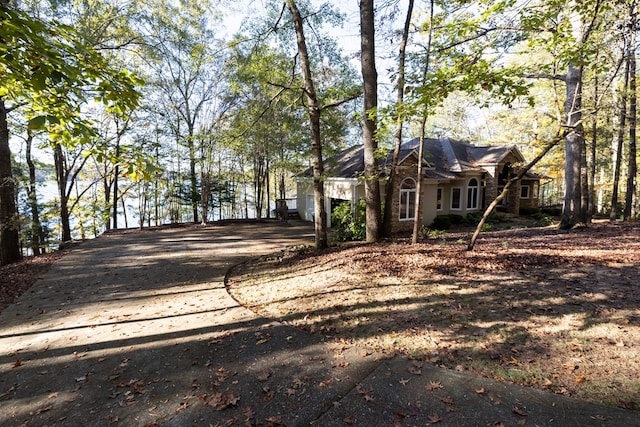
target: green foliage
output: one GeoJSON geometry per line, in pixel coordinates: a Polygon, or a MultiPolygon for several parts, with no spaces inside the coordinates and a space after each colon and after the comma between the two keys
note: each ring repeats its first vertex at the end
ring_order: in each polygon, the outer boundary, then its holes
{"type": "Polygon", "coordinates": [[[355,218],[350,202],[343,202],[334,209],[331,215],[331,220],[332,226],[336,240],[341,241],[345,241],[364,240],[366,236],[366,221],[365,217],[366,205],[365,200],[361,199],[357,202],[355,209],[355,218]]]}
{"type": "Polygon", "coordinates": [[[124,115],[137,107],[140,94],[135,88],[142,83],[136,76],[112,63],[109,59],[84,41],[83,37],[72,27],[55,21],[47,22],[33,18],[22,12],[0,7],[0,58],[0,74],[4,75],[0,83],[0,97],[9,102],[27,104],[26,116],[30,130],[46,129],[59,141],[69,144],[81,136],[85,137],[93,135],[93,125],[79,114],[80,106],[91,100],[102,102],[111,111],[124,115]]]}

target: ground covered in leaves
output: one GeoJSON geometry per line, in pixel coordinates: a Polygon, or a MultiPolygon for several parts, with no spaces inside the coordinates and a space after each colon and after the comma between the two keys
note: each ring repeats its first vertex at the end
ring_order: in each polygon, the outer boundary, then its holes
{"type": "Polygon", "coordinates": [[[0,267],[0,312],[13,302],[19,296],[35,283],[36,280],[49,269],[51,265],[65,253],[64,251],[58,251],[35,257],[26,257],[18,262],[0,267]]]}
{"type": "Polygon", "coordinates": [[[228,283],[232,296],[260,314],[349,345],[354,344],[389,354],[405,354],[414,359],[591,401],[635,410],[640,409],[640,290],[638,279],[640,268],[640,222],[614,224],[602,223],[570,231],[561,231],[554,228],[523,229],[484,233],[473,252],[465,251],[469,235],[452,233],[427,239],[413,246],[402,241],[334,248],[318,253],[309,249],[299,248],[244,265],[234,271],[228,283]]]}

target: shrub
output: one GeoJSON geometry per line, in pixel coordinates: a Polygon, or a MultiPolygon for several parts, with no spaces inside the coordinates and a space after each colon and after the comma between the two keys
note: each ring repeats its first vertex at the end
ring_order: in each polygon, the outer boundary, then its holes
{"type": "Polygon", "coordinates": [[[434,220],[430,227],[433,230],[448,230],[451,226],[452,225],[451,220],[449,215],[439,215],[434,218],[434,220]]]}
{"type": "Polygon", "coordinates": [[[360,199],[356,205],[355,212],[355,219],[352,211],[350,202],[343,202],[334,209],[331,215],[331,220],[335,238],[339,241],[358,240],[364,240],[366,236],[366,220],[365,216],[366,208],[365,200],[360,199]]]}

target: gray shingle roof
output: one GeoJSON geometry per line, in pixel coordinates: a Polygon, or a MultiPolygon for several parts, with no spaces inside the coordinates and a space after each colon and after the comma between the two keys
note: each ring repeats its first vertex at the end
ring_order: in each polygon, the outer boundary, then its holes
{"type": "MultiPolygon", "coordinates": [[[[424,146],[424,158],[429,167],[425,168],[425,177],[439,179],[453,179],[460,173],[465,171],[482,170],[482,165],[497,164],[510,153],[514,153],[519,160],[524,160],[515,146],[475,146],[468,143],[447,138],[426,138],[424,146]]],[[[358,145],[343,150],[324,162],[325,172],[329,177],[355,178],[360,176],[364,170],[363,145],[358,145]]],[[[401,146],[399,160],[404,159],[414,153],[418,154],[419,144],[419,137],[404,142],[401,146]]],[[[378,162],[381,168],[391,164],[391,152],[386,159],[382,159],[378,162]]],[[[313,176],[312,169],[308,168],[300,175],[308,177],[313,176]]]]}

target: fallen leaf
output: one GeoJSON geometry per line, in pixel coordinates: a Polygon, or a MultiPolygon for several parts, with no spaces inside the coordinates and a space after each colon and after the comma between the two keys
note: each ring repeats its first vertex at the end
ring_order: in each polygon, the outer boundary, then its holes
{"type": "Polygon", "coordinates": [[[481,394],[479,395],[485,394],[485,389],[482,387],[478,389],[474,389],[474,392],[477,394],[481,394]]]}
{"type": "Polygon", "coordinates": [[[15,385],[11,387],[6,391],[0,394],[0,398],[2,398],[10,394],[17,389],[15,385]]]}
{"type": "Polygon", "coordinates": [[[576,376],[576,383],[582,383],[587,379],[585,375],[580,375],[576,376]]]}
{"type": "Polygon", "coordinates": [[[352,425],[355,424],[356,420],[355,418],[347,416],[348,417],[343,418],[343,422],[348,425],[352,425]]]}
{"type": "Polygon", "coordinates": [[[442,417],[437,414],[433,414],[428,416],[428,424],[433,424],[438,423],[442,421],[442,417]]]}
{"type": "Polygon", "coordinates": [[[403,385],[404,386],[405,386],[409,383],[409,379],[405,379],[401,378],[399,381],[399,383],[403,385]]]}
{"type": "Polygon", "coordinates": [[[441,401],[447,405],[451,405],[450,406],[454,404],[454,401],[452,397],[448,396],[447,397],[441,398],[440,399],[441,401]]]}
{"type": "Polygon", "coordinates": [[[22,365],[21,361],[19,359],[15,359],[17,360],[13,363],[12,367],[14,368],[18,367],[22,365]]]}
{"type": "Polygon", "coordinates": [[[41,408],[36,411],[36,415],[38,415],[48,411],[52,409],[54,407],[51,405],[43,408],[41,408]]]}
{"type": "Polygon", "coordinates": [[[518,415],[523,416],[527,416],[527,413],[525,409],[521,407],[517,406],[515,406],[512,408],[512,412],[518,415]]]}
{"type": "Polygon", "coordinates": [[[207,404],[217,410],[221,411],[233,405],[235,406],[240,399],[240,397],[235,395],[232,393],[226,395],[222,393],[217,392],[213,393],[207,404]]]}
{"type": "Polygon", "coordinates": [[[267,427],[274,427],[278,426],[283,425],[281,422],[279,417],[275,416],[271,416],[265,419],[265,420],[267,423],[267,427]]]}
{"type": "Polygon", "coordinates": [[[269,369],[265,369],[265,370],[260,373],[259,373],[257,377],[258,381],[263,382],[267,381],[270,376],[272,375],[272,371],[269,369]]]}
{"type": "Polygon", "coordinates": [[[271,389],[268,387],[264,387],[262,390],[265,395],[264,399],[267,401],[271,401],[275,396],[275,392],[271,389]]]}
{"type": "Polygon", "coordinates": [[[430,383],[426,386],[427,390],[432,390],[439,389],[443,388],[443,387],[440,381],[430,381],[430,383]]]}
{"type": "Polygon", "coordinates": [[[407,370],[410,373],[416,375],[421,375],[422,373],[421,369],[415,366],[409,366],[407,370]]]}

